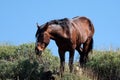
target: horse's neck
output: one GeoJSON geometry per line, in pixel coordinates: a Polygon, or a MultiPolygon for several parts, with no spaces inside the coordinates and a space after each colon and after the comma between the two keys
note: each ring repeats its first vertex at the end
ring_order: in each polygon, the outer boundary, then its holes
{"type": "Polygon", "coordinates": [[[63,30],[60,25],[53,24],[50,26],[49,27],[50,32],[49,32],[51,36],[51,39],[56,39],[56,37],[64,37],[63,34],[64,31],[63,30]]]}
{"type": "Polygon", "coordinates": [[[55,33],[62,29],[60,25],[53,24],[50,26],[49,27],[51,31],[51,33],[54,33],[55,31],[55,33]]]}

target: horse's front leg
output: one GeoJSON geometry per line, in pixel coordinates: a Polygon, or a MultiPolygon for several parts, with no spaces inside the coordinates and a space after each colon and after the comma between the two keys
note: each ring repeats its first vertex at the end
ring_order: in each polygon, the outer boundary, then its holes
{"type": "Polygon", "coordinates": [[[60,63],[60,75],[62,76],[64,71],[65,61],[65,51],[61,49],[57,50],[59,51],[60,63]]]}
{"type": "Polygon", "coordinates": [[[73,67],[74,55],[75,50],[71,50],[70,52],[69,59],[69,65],[70,73],[72,73],[73,69],[73,67]]]}

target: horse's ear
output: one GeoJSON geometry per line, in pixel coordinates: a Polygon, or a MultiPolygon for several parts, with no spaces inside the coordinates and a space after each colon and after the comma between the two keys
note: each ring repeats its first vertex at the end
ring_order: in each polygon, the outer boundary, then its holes
{"type": "Polygon", "coordinates": [[[48,22],[47,22],[44,27],[44,30],[47,30],[48,26],[48,22]]]}
{"type": "Polygon", "coordinates": [[[36,23],[38,29],[39,28],[41,27],[37,24],[39,23],[36,23]]]}

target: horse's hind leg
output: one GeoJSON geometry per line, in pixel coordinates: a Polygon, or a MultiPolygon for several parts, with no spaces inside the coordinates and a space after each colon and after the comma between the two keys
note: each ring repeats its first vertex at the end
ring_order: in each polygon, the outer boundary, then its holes
{"type": "Polygon", "coordinates": [[[83,59],[84,55],[83,54],[83,48],[80,47],[82,46],[78,46],[76,49],[79,53],[80,57],[79,62],[81,65],[83,61],[84,63],[83,59]]]}
{"type": "Polygon", "coordinates": [[[93,38],[88,38],[87,40],[83,45],[83,50],[80,54],[80,64],[82,65],[86,63],[88,59],[88,53],[92,50],[93,46],[93,38]]]}

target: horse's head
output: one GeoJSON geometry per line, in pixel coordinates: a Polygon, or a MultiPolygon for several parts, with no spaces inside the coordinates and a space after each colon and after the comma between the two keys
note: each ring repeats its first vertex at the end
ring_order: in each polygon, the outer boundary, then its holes
{"type": "Polygon", "coordinates": [[[36,40],[35,51],[37,55],[41,55],[43,51],[47,46],[48,45],[50,40],[50,36],[47,29],[48,27],[48,23],[44,24],[46,25],[39,26],[37,23],[37,29],[38,27],[36,34],[36,40]]]}

